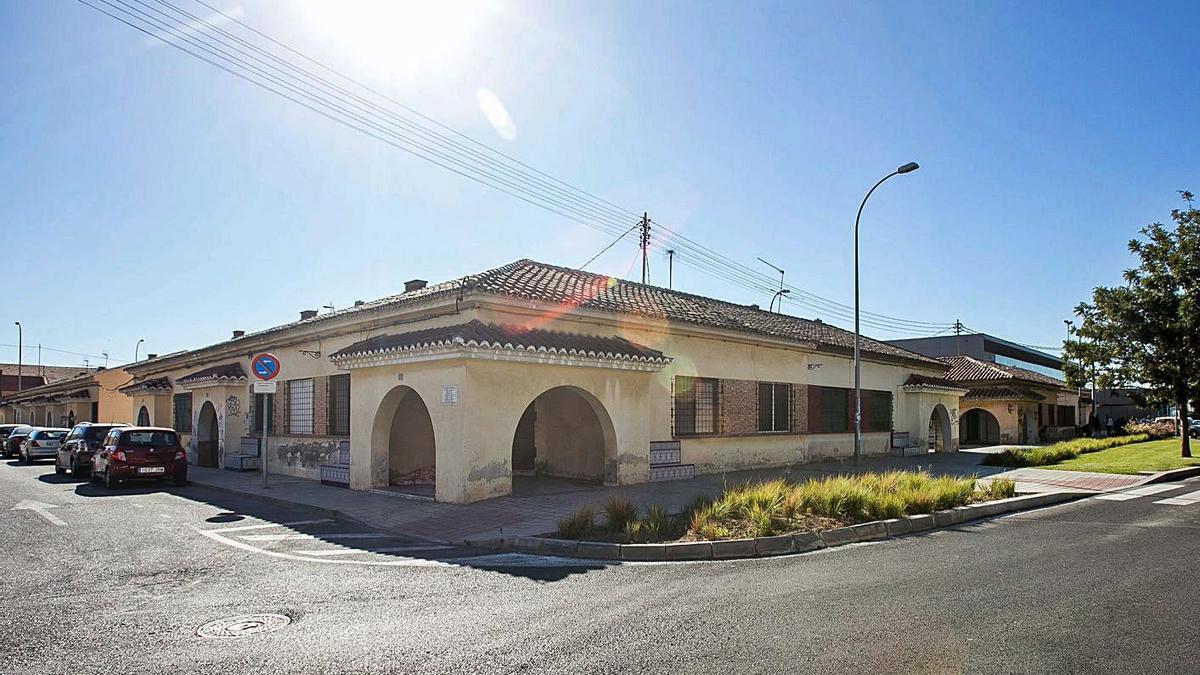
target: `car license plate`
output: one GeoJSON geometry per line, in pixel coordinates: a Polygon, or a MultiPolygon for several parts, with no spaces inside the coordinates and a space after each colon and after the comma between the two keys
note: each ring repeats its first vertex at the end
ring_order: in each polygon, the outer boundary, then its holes
{"type": "Polygon", "coordinates": [[[165,473],[165,467],[158,466],[160,467],[138,467],[138,474],[146,474],[165,473]]]}

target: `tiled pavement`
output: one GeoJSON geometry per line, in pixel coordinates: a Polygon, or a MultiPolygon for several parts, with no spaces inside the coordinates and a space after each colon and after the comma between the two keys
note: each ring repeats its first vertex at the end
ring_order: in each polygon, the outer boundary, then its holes
{"type": "Polygon", "coordinates": [[[272,475],[269,489],[262,489],[260,473],[244,473],[190,466],[190,479],[199,485],[331,510],[381,530],[439,542],[456,543],[466,540],[540,534],[553,531],[559,519],[584,506],[598,507],[611,496],[620,496],[641,505],[659,504],[671,512],[682,510],[697,495],[714,495],[727,486],[749,481],[779,478],[795,480],[860,471],[925,469],[934,474],[963,476],[975,474],[983,478],[1002,475],[1016,480],[1021,492],[1042,492],[1068,489],[1101,491],[1130,486],[1143,477],[1030,469],[1007,470],[979,465],[984,453],[964,452],[914,457],[883,457],[866,459],[857,467],[847,461],[799,465],[783,469],[765,469],[703,475],[691,480],[609,487],[557,479],[515,479],[514,494],[468,505],[459,505],[410,500],[380,491],[364,492],[325,486],[316,481],[272,475]]]}

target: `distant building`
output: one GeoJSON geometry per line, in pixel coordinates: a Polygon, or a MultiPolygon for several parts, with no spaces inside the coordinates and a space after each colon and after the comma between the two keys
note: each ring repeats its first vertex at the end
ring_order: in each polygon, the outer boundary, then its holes
{"type": "Polygon", "coordinates": [[[23,391],[93,372],[95,368],[89,368],[70,366],[55,366],[32,364],[0,363],[0,423],[11,423],[15,422],[16,410],[5,404],[9,397],[23,391]]]}
{"type": "Polygon", "coordinates": [[[1167,404],[1157,404],[1147,401],[1148,389],[1131,387],[1129,388],[1103,389],[1096,389],[1096,405],[1098,418],[1103,424],[1110,416],[1114,421],[1174,415],[1174,406],[1167,404]]]}
{"type": "Polygon", "coordinates": [[[6,422],[45,426],[68,427],[78,422],[131,422],[130,398],[117,389],[130,381],[130,376],[121,368],[80,369],[80,374],[8,395],[0,406],[6,422]]]}
{"type": "Polygon", "coordinates": [[[978,334],[895,340],[888,343],[914,352],[938,358],[952,366],[945,378],[968,389],[961,402],[958,422],[960,442],[963,446],[1006,443],[1029,444],[1072,437],[1083,416],[1080,410],[1080,391],[1066,386],[1061,358],[990,335],[978,334]]]}

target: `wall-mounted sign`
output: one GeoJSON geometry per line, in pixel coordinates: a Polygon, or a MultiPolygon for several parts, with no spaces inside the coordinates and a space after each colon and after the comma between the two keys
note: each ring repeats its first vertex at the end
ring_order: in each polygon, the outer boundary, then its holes
{"type": "Polygon", "coordinates": [[[807,369],[811,371],[811,370],[815,370],[821,368],[823,364],[819,363],[811,363],[807,365],[807,369]]]}
{"type": "Polygon", "coordinates": [[[273,381],[264,381],[260,380],[252,383],[252,390],[254,394],[277,394],[277,382],[273,381]]]}
{"type": "Polygon", "coordinates": [[[441,401],[442,405],[451,406],[456,406],[458,401],[458,385],[443,385],[442,390],[442,396],[441,401]]]}

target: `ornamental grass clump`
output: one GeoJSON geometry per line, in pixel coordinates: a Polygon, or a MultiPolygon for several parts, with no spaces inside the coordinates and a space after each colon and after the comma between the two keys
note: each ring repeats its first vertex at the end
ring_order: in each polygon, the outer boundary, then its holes
{"type": "Polygon", "coordinates": [[[583,507],[558,522],[556,532],[559,537],[565,539],[584,539],[595,530],[595,514],[591,508],[583,507]]]}
{"type": "Polygon", "coordinates": [[[613,532],[622,532],[630,522],[636,521],[638,517],[638,507],[632,501],[612,495],[603,506],[607,528],[613,532]]]}
{"type": "Polygon", "coordinates": [[[1032,448],[1010,448],[998,453],[988,455],[983,463],[987,465],[1016,468],[1021,467],[1050,465],[1078,457],[1079,455],[1150,440],[1151,436],[1148,432],[1104,438],[1080,438],[1032,448]]]}

